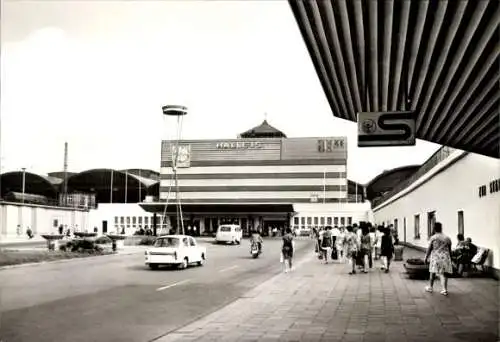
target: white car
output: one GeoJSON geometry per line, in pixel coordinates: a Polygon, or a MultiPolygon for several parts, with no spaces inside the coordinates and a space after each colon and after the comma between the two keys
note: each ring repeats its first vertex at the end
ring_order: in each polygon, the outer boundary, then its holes
{"type": "Polygon", "coordinates": [[[218,229],[216,234],[215,241],[216,243],[223,242],[236,244],[234,243],[240,244],[242,239],[242,230],[240,226],[238,225],[220,225],[218,229]]]}
{"type": "Polygon", "coordinates": [[[207,253],[205,247],[199,245],[193,237],[184,235],[168,235],[157,238],[152,248],[145,251],[145,264],[152,269],[156,269],[160,266],[167,265],[174,265],[184,269],[188,267],[188,265],[196,263],[197,265],[202,266],[205,262],[207,253]]]}

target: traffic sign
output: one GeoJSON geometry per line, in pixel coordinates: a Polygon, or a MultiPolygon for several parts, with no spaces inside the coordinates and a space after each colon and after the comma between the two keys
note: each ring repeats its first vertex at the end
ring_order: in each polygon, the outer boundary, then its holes
{"type": "Polygon", "coordinates": [[[410,146],[415,145],[415,113],[412,111],[399,111],[397,112],[362,112],[358,113],[358,147],[391,146],[410,146]]]}

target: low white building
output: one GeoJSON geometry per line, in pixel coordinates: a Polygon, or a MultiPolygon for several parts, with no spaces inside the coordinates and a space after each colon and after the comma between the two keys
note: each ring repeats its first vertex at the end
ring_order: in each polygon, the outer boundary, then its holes
{"type": "Polygon", "coordinates": [[[421,167],[419,171],[406,182],[406,186],[391,193],[373,208],[374,219],[376,223],[392,224],[397,228],[400,240],[419,247],[427,247],[429,238],[432,234],[432,224],[436,221],[441,222],[443,226],[443,232],[451,238],[455,246],[457,242],[457,234],[462,233],[466,237],[470,237],[478,247],[484,247],[490,250],[486,265],[494,268],[497,275],[500,267],[500,160],[458,150],[443,148],[432,158],[421,167]]]}
{"type": "Polygon", "coordinates": [[[90,230],[89,221],[89,210],[83,209],[51,206],[11,202],[0,202],[0,241],[13,241],[26,238],[26,232],[29,227],[37,237],[44,234],[58,233],[58,227],[62,225],[74,231],[81,231],[90,230]]]}
{"type": "Polygon", "coordinates": [[[294,229],[298,228],[303,229],[305,228],[310,229],[327,225],[332,226],[346,226],[363,221],[368,222],[372,221],[372,212],[370,208],[370,203],[367,201],[363,203],[339,203],[335,204],[307,203],[295,204],[294,209],[296,213],[289,225],[294,229]]]}

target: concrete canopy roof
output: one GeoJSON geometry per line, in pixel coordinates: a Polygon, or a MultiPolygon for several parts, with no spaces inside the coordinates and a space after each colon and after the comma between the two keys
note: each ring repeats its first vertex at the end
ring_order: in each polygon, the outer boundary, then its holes
{"type": "Polygon", "coordinates": [[[357,1],[336,0],[325,1],[288,0],[333,113],[337,117],[356,122],[358,112],[394,111],[408,109],[414,110],[417,118],[416,137],[443,145],[498,158],[500,157],[500,138],[499,109],[500,105],[499,36],[500,8],[498,0],[426,1],[403,1],[387,0],[357,1]]]}

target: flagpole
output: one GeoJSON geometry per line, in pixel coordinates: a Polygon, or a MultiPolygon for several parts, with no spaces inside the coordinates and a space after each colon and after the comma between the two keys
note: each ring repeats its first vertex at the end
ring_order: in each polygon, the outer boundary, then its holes
{"type": "Polygon", "coordinates": [[[325,204],[326,200],[326,170],[324,170],[323,175],[323,204],[325,204]]]}
{"type": "Polygon", "coordinates": [[[128,170],[126,170],[125,173],[125,201],[123,202],[127,203],[128,187],[128,170]]]}
{"type": "MultiPolygon", "coordinates": [[[[142,202],[141,189],[142,188],[141,185],[142,181],[139,181],[139,202],[142,202]]],[[[139,170],[139,177],[141,177],[141,170],[139,170]]]]}
{"type": "Polygon", "coordinates": [[[113,203],[113,169],[111,169],[111,180],[110,184],[111,182],[110,193],[110,203],[113,203]]]}

